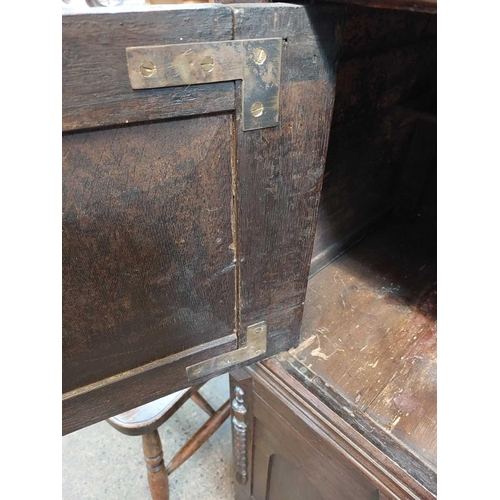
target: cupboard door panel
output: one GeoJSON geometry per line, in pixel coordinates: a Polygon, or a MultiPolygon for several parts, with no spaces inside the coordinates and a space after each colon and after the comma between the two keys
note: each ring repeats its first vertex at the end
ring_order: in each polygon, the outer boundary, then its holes
{"type": "Polygon", "coordinates": [[[63,184],[63,388],[66,392],[177,353],[233,334],[235,327],[235,271],[231,217],[232,193],[232,117],[229,113],[202,117],[71,134],[64,137],[63,184]]]}
{"type": "MultiPolygon", "coordinates": [[[[293,347],[298,340],[333,105],[343,9],[331,6],[311,10],[302,6],[278,4],[241,4],[232,6],[145,6],[142,10],[91,8],[63,16],[63,277],[63,432],[67,433],[240,366],[263,359],[293,347]],[[269,74],[280,73],[278,126],[243,131],[242,100],[243,82],[238,80],[149,89],[132,89],[127,68],[126,48],[206,42],[223,42],[270,38],[281,47],[281,62],[273,68],[273,57],[258,59],[241,51],[244,63],[260,65],[264,87],[269,74]],[[247,331],[265,320],[266,342],[248,349],[247,331]],[[199,362],[210,368],[198,372],[199,362]]],[[[214,51],[215,63],[224,68],[224,51],[214,51]]]]}

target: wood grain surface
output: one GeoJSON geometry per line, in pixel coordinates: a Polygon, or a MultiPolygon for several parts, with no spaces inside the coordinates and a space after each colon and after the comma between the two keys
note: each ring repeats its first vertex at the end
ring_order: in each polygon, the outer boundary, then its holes
{"type": "Polygon", "coordinates": [[[286,322],[276,326],[287,331],[287,337],[290,347],[297,343],[314,232],[333,107],[336,76],[335,70],[340,46],[340,36],[343,17],[341,8],[319,6],[313,8],[280,4],[263,4],[254,6],[242,5],[235,8],[235,38],[262,37],[279,37],[284,40],[280,94],[280,124],[276,128],[246,132],[237,136],[238,211],[240,278],[241,284],[239,297],[241,326],[240,338],[244,338],[246,325],[282,312],[286,322]],[[297,310],[294,320],[286,311],[297,310]]]}
{"type": "MultiPolygon", "coordinates": [[[[70,432],[188,386],[186,366],[245,344],[247,325],[266,319],[268,332],[267,350],[258,360],[297,345],[334,98],[335,70],[339,51],[342,9],[328,6],[311,11],[298,5],[264,5],[186,9],[169,7],[157,12],[127,12],[110,16],[102,8],[83,16],[67,16],[63,75],[69,89],[62,99],[69,106],[63,114],[70,120],[64,140],[64,263],[64,395],[63,400],[64,432],[70,432]],[[241,83],[216,84],[217,93],[231,88],[233,113],[222,113],[227,108],[199,100],[187,111],[170,93],[131,93],[120,58],[125,46],[175,42],[180,31],[187,33],[187,41],[279,37],[283,39],[280,124],[275,128],[245,132],[241,128],[241,83]],[[114,69],[100,63],[90,71],[91,60],[116,62],[114,69]],[[85,80],[102,76],[114,89],[85,80]],[[156,114],[158,100],[169,109],[156,114]]],[[[187,106],[193,103],[194,86],[184,87],[187,106]]]]}
{"type": "Polygon", "coordinates": [[[410,223],[394,223],[373,233],[310,280],[301,335],[303,340],[297,349],[289,351],[299,364],[293,369],[302,377],[320,379],[324,391],[333,395],[331,401],[342,399],[359,413],[359,419],[369,420],[372,426],[377,426],[397,443],[402,443],[406,450],[392,449],[390,440],[377,438],[382,448],[432,491],[436,488],[431,476],[436,469],[436,297],[435,228],[418,219],[410,223]],[[304,374],[300,375],[300,366],[304,367],[304,374]]]}
{"type": "Polygon", "coordinates": [[[62,29],[63,62],[62,95],[63,99],[62,114],[63,131],[109,125],[113,125],[230,110],[234,109],[234,82],[136,91],[130,85],[125,51],[127,47],[224,40],[232,40],[232,14],[230,8],[219,5],[202,5],[192,5],[148,6],[141,11],[141,6],[121,7],[119,12],[104,8],[93,8],[82,14],[64,15],[62,29]]]}
{"type": "Polygon", "coordinates": [[[232,334],[235,328],[234,301],[234,254],[232,250],[231,205],[232,115],[222,114],[210,116],[66,135],[63,142],[63,391],[67,392],[153,361],[232,334]]]}

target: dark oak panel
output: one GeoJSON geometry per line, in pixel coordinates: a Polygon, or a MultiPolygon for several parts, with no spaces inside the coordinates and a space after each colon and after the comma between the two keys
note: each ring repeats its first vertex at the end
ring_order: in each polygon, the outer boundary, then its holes
{"type": "Polygon", "coordinates": [[[233,240],[231,221],[233,122],[231,115],[214,115],[203,117],[67,135],[63,141],[63,349],[64,392],[86,385],[150,362],[232,334],[235,328],[234,297],[235,282],[233,240]]]}
{"type": "Polygon", "coordinates": [[[315,274],[385,220],[389,216],[399,197],[398,185],[415,127],[415,120],[396,108],[392,108],[382,113],[371,115],[332,129],[329,147],[326,172],[324,178],[310,274],[315,274]]]}
{"type": "Polygon", "coordinates": [[[342,37],[342,44],[340,56],[340,60],[344,61],[369,55],[389,51],[396,48],[436,40],[437,30],[437,16],[428,14],[391,10],[382,10],[370,9],[355,5],[345,5],[345,22],[342,37]]]}
{"type": "Polygon", "coordinates": [[[274,453],[270,456],[269,463],[267,499],[272,500],[301,500],[305,499],[312,500],[321,500],[321,497],[314,485],[304,474],[302,468],[296,467],[282,455],[274,453]]]}
{"type": "Polygon", "coordinates": [[[350,59],[339,63],[337,92],[333,123],[335,125],[348,122],[414,98],[427,91],[431,85],[435,85],[437,60],[437,49],[436,40],[424,42],[395,48],[375,54],[350,59]]]}
{"type": "Polygon", "coordinates": [[[101,126],[223,111],[234,109],[234,84],[230,82],[182,87],[134,91],[130,85],[125,52],[126,47],[224,40],[232,40],[232,13],[230,7],[208,5],[182,6],[146,6],[143,11],[136,11],[141,6],[134,6],[134,11],[126,12],[126,8],[120,8],[121,12],[113,12],[106,8],[91,8],[84,14],[63,16],[63,77],[62,81],[63,97],[63,131],[101,126]]]}

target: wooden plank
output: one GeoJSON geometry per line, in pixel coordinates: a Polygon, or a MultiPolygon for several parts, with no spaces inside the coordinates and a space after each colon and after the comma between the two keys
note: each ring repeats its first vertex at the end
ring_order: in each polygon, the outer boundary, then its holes
{"type": "Polygon", "coordinates": [[[282,4],[234,6],[235,38],[262,37],[280,37],[284,40],[280,94],[280,123],[276,128],[239,133],[237,137],[238,207],[238,245],[236,250],[240,264],[240,324],[239,337],[244,339],[246,325],[262,320],[271,313],[298,310],[294,323],[286,322],[286,339],[289,347],[297,342],[314,234],[314,230],[333,107],[336,63],[339,51],[342,9],[318,6],[314,9],[282,4]]]}
{"type": "Polygon", "coordinates": [[[389,10],[381,11],[350,5],[346,7],[346,17],[340,58],[336,102],[327,159],[310,275],[314,275],[384,221],[401,198],[408,202],[400,190],[399,179],[404,168],[412,136],[419,116],[403,111],[404,102],[420,92],[432,93],[435,86],[435,54],[436,16],[389,10]]]}
{"type": "Polygon", "coordinates": [[[437,388],[436,329],[435,319],[436,289],[430,289],[421,302],[421,307],[430,318],[431,326],[425,330],[425,335],[419,338],[410,351],[403,356],[400,366],[389,383],[367,409],[367,413],[396,438],[404,443],[433,468],[437,468],[437,388]]]}
{"type": "Polygon", "coordinates": [[[192,386],[192,382],[188,381],[186,375],[186,367],[218,354],[235,350],[237,343],[236,335],[232,335],[210,345],[200,346],[189,351],[158,360],[130,371],[71,392],[63,394],[62,409],[63,416],[62,427],[63,435],[70,433],[154,400],[182,389],[192,386]]]}
{"type": "Polygon", "coordinates": [[[230,110],[234,109],[234,86],[233,82],[136,91],[130,85],[125,54],[125,47],[224,40],[232,40],[232,16],[230,7],[213,5],[148,6],[141,11],[141,6],[134,6],[134,12],[127,12],[127,7],[121,7],[119,13],[105,8],[94,8],[85,13],[63,15],[63,38],[63,131],[102,126],[120,124],[230,110]]]}
{"type": "Polygon", "coordinates": [[[270,396],[260,385],[256,385],[253,407],[253,413],[255,420],[254,433],[254,484],[253,492],[255,500],[297,500],[304,499],[319,500],[331,498],[333,485],[336,497],[347,500],[372,500],[371,495],[376,488],[375,484],[346,458],[345,453],[334,444],[329,434],[317,433],[314,424],[302,415],[297,416],[296,410],[277,398],[270,396]]]}
{"type": "Polygon", "coordinates": [[[310,282],[302,329],[303,342],[293,354],[307,366],[311,366],[317,374],[329,382],[347,399],[365,410],[390,380],[400,365],[401,359],[409,350],[433,326],[418,311],[419,296],[435,281],[435,258],[433,246],[421,238],[421,232],[414,228],[408,231],[401,226],[395,225],[372,234],[317,275],[310,282]]]}
{"type": "Polygon", "coordinates": [[[358,412],[369,414],[372,422],[389,435],[401,420],[396,432],[398,441],[425,465],[423,470],[414,467],[416,463],[399,452],[394,456],[396,461],[403,459],[432,491],[432,485],[424,468],[435,471],[436,374],[435,369],[435,286],[436,278],[435,255],[435,228],[426,221],[417,220],[409,225],[396,223],[371,235],[311,279],[307,296],[302,331],[303,343],[290,352],[307,373],[311,372],[329,390],[342,398],[358,412]]]}
{"type": "Polygon", "coordinates": [[[231,222],[232,184],[231,177],[233,120],[229,113],[177,121],[170,121],[66,135],[63,145],[63,392],[67,392],[153,361],[232,334],[235,328],[234,269],[233,237],[231,222]]]}

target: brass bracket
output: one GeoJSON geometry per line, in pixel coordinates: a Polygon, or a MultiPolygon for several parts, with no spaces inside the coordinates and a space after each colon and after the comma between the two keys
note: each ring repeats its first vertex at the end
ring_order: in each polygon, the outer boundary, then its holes
{"type": "Polygon", "coordinates": [[[265,320],[247,327],[247,345],[234,351],[219,355],[212,358],[187,367],[186,369],[188,380],[192,380],[207,376],[224,369],[255,358],[266,352],[267,346],[267,324],[265,320]]]}
{"type": "Polygon", "coordinates": [[[149,89],[238,80],[242,80],[242,98],[243,130],[253,130],[277,126],[279,115],[279,96],[282,42],[281,38],[178,44],[172,45],[133,47],[126,48],[126,53],[129,77],[133,89],[149,89]]]}

